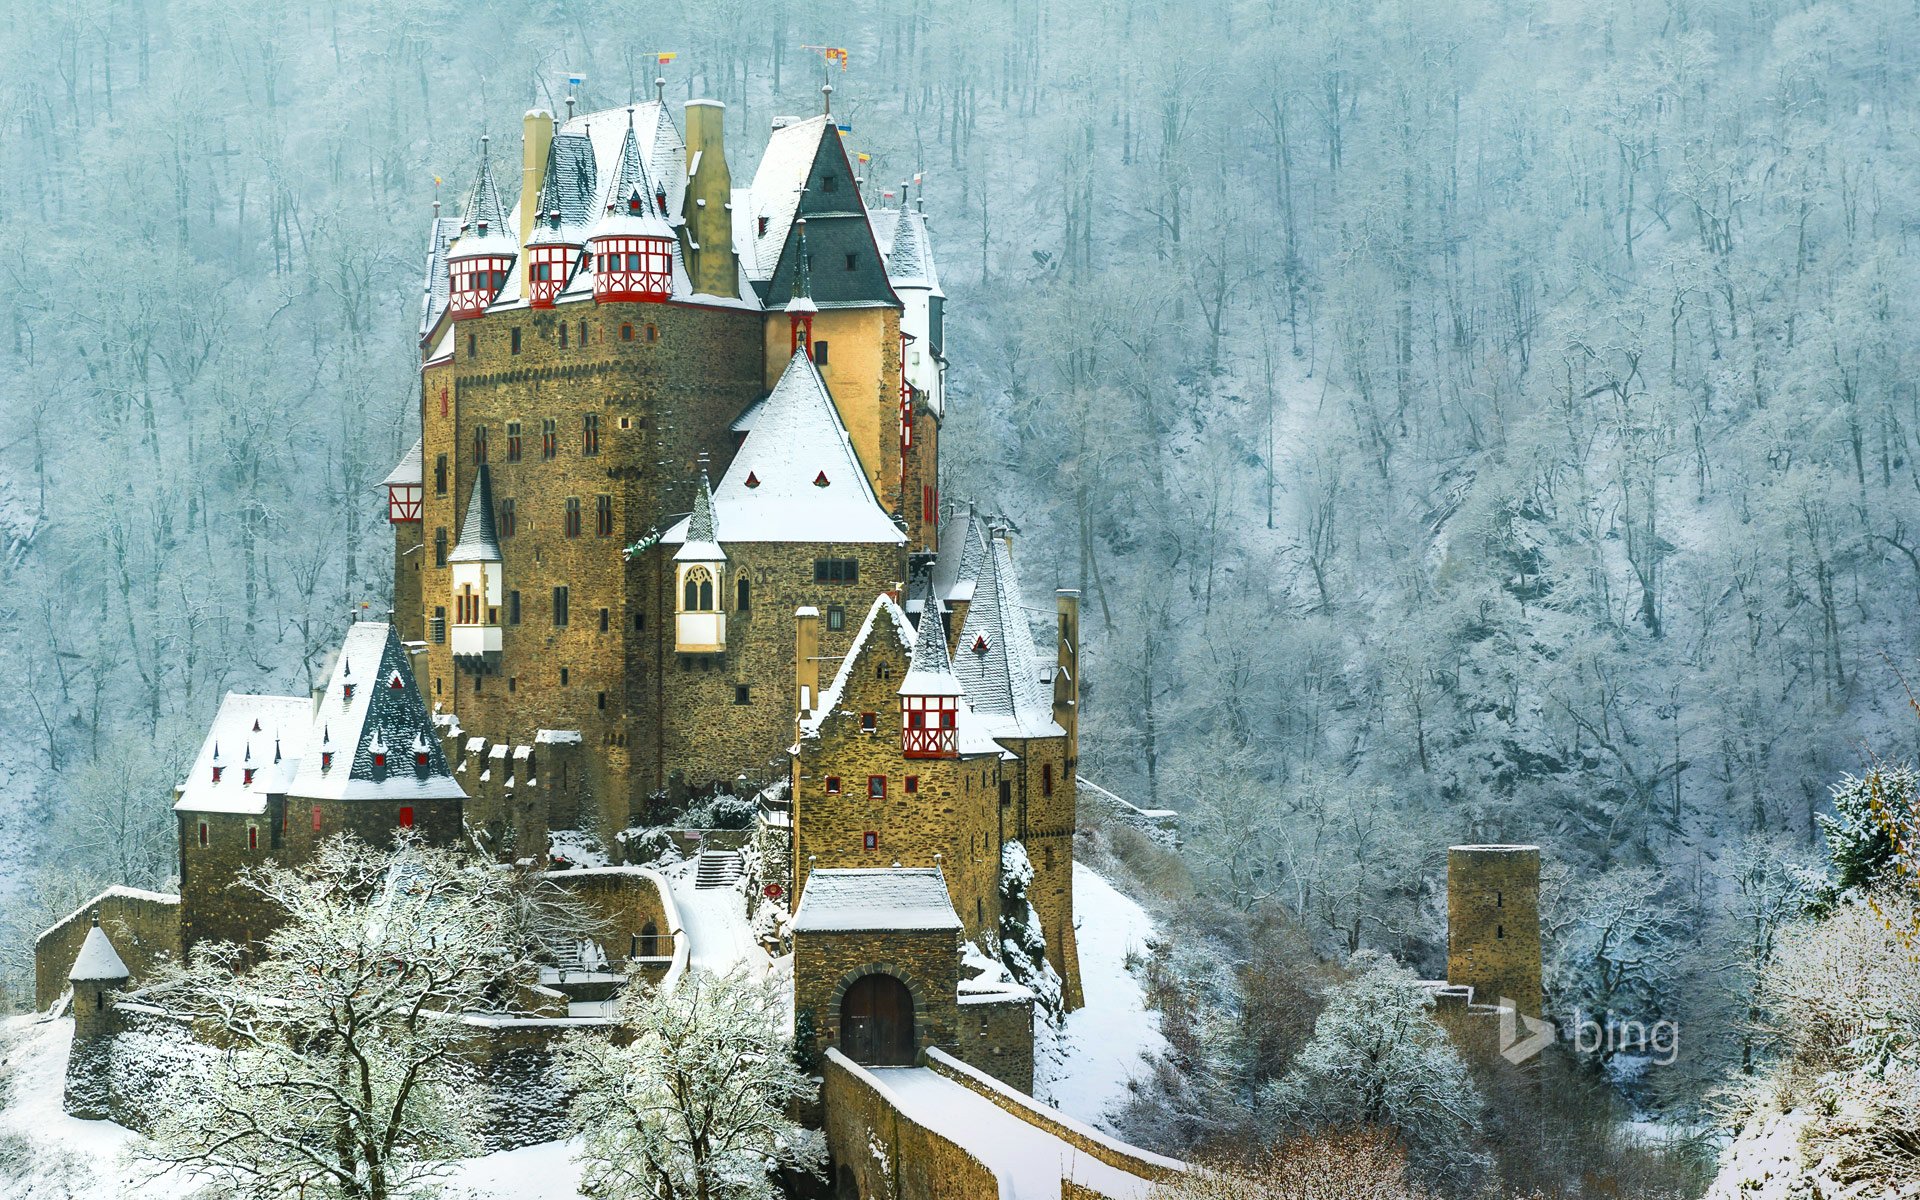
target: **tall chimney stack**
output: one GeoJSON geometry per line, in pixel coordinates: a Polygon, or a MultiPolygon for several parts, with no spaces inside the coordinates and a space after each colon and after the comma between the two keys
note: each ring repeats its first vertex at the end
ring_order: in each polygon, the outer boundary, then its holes
{"type": "Polygon", "coordinates": [[[737,261],[732,239],[731,180],[724,147],[724,103],[709,99],[695,99],[685,103],[685,120],[688,175],[683,211],[688,273],[694,292],[737,299],[739,294],[737,261]]]}
{"type": "Polygon", "coordinates": [[[543,109],[528,110],[523,119],[523,160],[522,181],[519,202],[518,238],[520,247],[519,268],[522,274],[521,293],[523,297],[530,294],[532,267],[525,249],[535,229],[540,194],[554,133],[554,121],[552,115],[543,109]]]}
{"type": "Polygon", "coordinates": [[[1070,780],[1077,772],[1078,746],[1078,629],[1080,594],[1077,589],[1057,589],[1056,594],[1057,634],[1057,655],[1052,687],[1052,713],[1054,721],[1066,734],[1066,773],[1070,780]]]}
{"type": "Polygon", "coordinates": [[[798,717],[804,719],[811,716],[819,697],[819,610],[812,606],[803,606],[796,609],[795,615],[796,627],[796,681],[795,702],[798,717]]]}

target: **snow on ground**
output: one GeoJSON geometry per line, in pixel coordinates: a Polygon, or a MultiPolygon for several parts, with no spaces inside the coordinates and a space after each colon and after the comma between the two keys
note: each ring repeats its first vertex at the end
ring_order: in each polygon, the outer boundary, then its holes
{"type": "Polygon", "coordinates": [[[564,1142],[548,1142],[462,1161],[445,1183],[446,1200],[578,1200],[581,1168],[573,1159],[578,1150],[577,1139],[564,1142]]]}
{"type": "MultiPolygon", "coordinates": [[[[1786,1200],[1790,1196],[1807,1194],[1810,1182],[1801,1160],[1799,1139],[1810,1118],[1807,1114],[1797,1111],[1785,1114],[1767,1114],[1753,1118],[1721,1156],[1718,1171],[1703,1200],[1786,1200]]],[[[1838,1194],[1838,1189],[1832,1192],[1821,1190],[1819,1195],[1838,1194]]]]}
{"type": "MultiPolygon", "coordinates": [[[[0,1021],[0,1197],[14,1200],[187,1200],[201,1185],[173,1170],[157,1175],[136,1158],[145,1138],[112,1122],[79,1120],[62,1111],[62,1098],[73,1025],[71,1019],[43,1021],[31,1016],[0,1021]]],[[[461,1161],[447,1179],[446,1200],[579,1200],[580,1167],[572,1161],[576,1143],[556,1141],[461,1161]]]]}
{"type": "Polygon", "coordinates": [[[772,961],[755,939],[746,911],[744,895],[734,887],[699,889],[695,883],[696,859],[664,869],[689,943],[689,965],[721,976],[742,963],[754,979],[766,976],[772,961]]]}
{"type": "Polygon", "coordinates": [[[1001,1200],[1056,1200],[1061,1194],[1061,1179],[1068,1178],[1114,1200],[1143,1200],[1152,1189],[1149,1182],[1091,1157],[1057,1137],[1022,1120],[960,1084],[927,1068],[868,1068],[878,1083],[895,1097],[903,1113],[968,1150],[994,1171],[1001,1183],[1001,1200]]]}
{"type": "Polygon", "coordinates": [[[1064,1029],[1052,1034],[1039,1022],[1034,1095],[1078,1120],[1109,1129],[1107,1118],[1129,1095],[1129,1080],[1142,1072],[1142,1055],[1166,1049],[1157,1016],[1146,1008],[1143,984],[1125,965],[1128,952],[1142,953],[1155,931],[1145,911],[1092,869],[1076,861],[1073,878],[1076,931],[1085,1007],[1067,1016],[1064,1029]]]}
{"type": "Polygon", "coordinates": [[[133,1155],[144,1138],[111,1122],[82,1120],[66,1115],[61,1106],[73,1025],[72,1019],[41,1021],[34,1017],[15,1017],[0,1024],[0,1090],[0,1194],[12,1200],[118,1200],[135,1195],[145,1200],[176,1200],[193,1192],[196,1185],[173,1171],[154,1178],[152,1168],[139,1165],[133,1155]]]}

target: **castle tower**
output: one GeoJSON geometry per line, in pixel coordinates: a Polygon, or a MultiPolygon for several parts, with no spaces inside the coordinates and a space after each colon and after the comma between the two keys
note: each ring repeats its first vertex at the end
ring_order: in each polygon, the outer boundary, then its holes
{"type": "Polygon", "coordinates": [[[664,192],[649,179],[628,108],[629,121],[606,213],[594,224],[588,242],[593,257],[595,302],[664,301],[672,294],[674,233],[664,216],[664,192]]]}
{"type": "Polygon", "coordinates": [[[905,674],[899,688],[903,756],[908,759],[959,758],[957,728],[961,686],[951,667],[939,613],[939,604],[930,579],[926,586],[909,669],[905,674]]]}
{"type": "Polygon", "coordinates": [[[423,441],[418,439],[380,486],[387,490],[388,516],[395,537],[393,611],[403,641],[423,641],[425,636],[422,587],[423,507],[423,441]]]}
{"type": "Polygon", "coordinates": [[[688,185],[683,204],[683,224],[688,275],[695,293],[732,298],[739,297],[739,269],[732,238],[732,182],[724,150],[724,104],[714,99],[689,100],[684,107],[688,163],[688,185]]]}
{"type": "Polygon", "coordinates": [[[1450,847],[1448,855],[1448,983],[1473,987],[1474,1004],[1499,1004],[1505,997],[1523,1015],[1540,1016],[1543,1006],[1541,937],[1538,911],[1540,851],[1536,845],[1471,845],[1450,847]]]}
{"type": "Polygon", "coordinates": [[[710,481],[703,468],[684,543],[673,557],[675,577],[675,651],[682,654],[713,654],[726,649],[726,615],[721,606],[722,591],[727,575],[727,557],[717,540],[710,481]]]}
{"type": "Polygon", "coordinates": [[[84,1119],[107,1119],[110,1115],[109,1081],[111,1046],[117,1026],[110,995],[127,984],[131,974],[100,925],[96,909],[90,929],[68,975],[73,995],[74,1039],[69,1061],[63,1101],[66,1112],[84,1119]]]}
{"type": "Polygon", "coordinates": [[[519,244],[507,227],[507,214],[492,173],[487,138],[483,137],[481,163],[464,209],[460,232],[447,251],[449,282],[448,309],[455,321],[480,316],[498,297],[518,256],[519,244]]]}
{"type": "Polygon", "coordinates": [[[456,664],[482,674],[498,666],[502,646],[499,610],[502,603],[503,558],[496,531],[489,468],[484,462],[478,465],[456,546],[448,557],[453,601],[452,653],[456,664]]]}

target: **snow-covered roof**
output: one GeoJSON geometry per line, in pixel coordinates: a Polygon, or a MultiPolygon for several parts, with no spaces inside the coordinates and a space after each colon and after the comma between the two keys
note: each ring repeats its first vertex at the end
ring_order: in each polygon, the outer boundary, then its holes
{"type": "Polygon", "coordinates": [[[800,723],[802,737],[816,734],[822,723],[835,712],[860,659],[876,631],[884,628],[894,640],[895,648],[905,654],[914,644],[915,630],[905,613],[889,595],[882,593],[876,597],[840,665],[831,684],[821,692],[811,715],[800,723]]]}
{"type": "Polygon", "coordinates": [[[307,748],[287,793],[305,799],[464,799],[466,794],[452,776],[413,676],[409,656],[389,623],[363,621],[350,627],[309,727],[307,748]],[[332,755],[329,765],[322,767],[324,753],[332,755]]]}
{"type": "Polygon", "coordinates": [[[694,506],[688,520],[684,543],[674,557],[674,561],[725,562],[726,556],[718,543],[711,485],[707,473],[703,467],[696,492],[694,506]]]}
{"type": "MultiPolygon", "coordinates": [[[[903,544],[906,536],[879,504],[819,371],[805,354],[795,354],[755,419],[754,426],[713,494],[712,506],[720,542],[862,543],[903,544]]],[[[661,540],[669,545],[687,541],[690,517],[676,524],[661,540]]]]}
{"type": "Polygon", "coordinates": [[[637,131],[630,123],[622,137],[619,155],[615,162],[612,184],[603,213],[593,223],[590,236],[597,238],[613,236],[667,238],[674,237],[672,228],[657,208],[656,188],[664,194],[664,183],[648,171],[637,131]]]}
{"type": "Polygon", "coordinates": [[[771,277],[781,255],[800,204],[801,192],[811,171],[830,118],[822,115],[790,123],[773,131],[744,198],[737,196],[734,203],[736,248],[751,280],[762,283],[771,277]]]}
{"type": "Polygon", "coordinates": [[[959,930],[963,925],[955,913],[941,871],[933,868],[895,868],[869,869],[820,869],[809,872],[793,925],[794,932],[917,931],[959,930]]]}
{"type": "MultiPolygon", "coordinates": [[[[624,199],[632,180],[623,186],[620,180],[620,166],[628,129],[632,129],[645,179],[647,196],[650,201],[656,186],[665,192],[671,221],[678,220],[686,186],[684,144],[664,105],[656,99],[633,104],[572,117],[557,129],[554,140],[584,138],[595,163],[595,191],[589,209],[594,219],[605,213],[609,205],[624,199]]],[[[676,279],[675,295],[682,295],[683,288],[676,279]]]]}
{"type": "Polygon", "coordinates": [[[467,509],[455,546],[447,558],[450,563],[471,561],[484,562],[501,562],[503,558],[496,533],[488,464],[482,463],[477,466],[475,481],[470,490],[467,509]]]}
{"type": "Polygon", "coordinates": [[[423,482],[423,438],[417,438],[410,448],[391,472],[377,487],[405,486],[420,486],[423,482]]]}
{"type": "Polygon", "coordinates": [[[583,132],[569,132],[564,129],[556,134],[551,145],[538,200],[542,219],[559,214],[552,228],[575,231],[573,236],[584,236],[584,230],[599,214],[594,206],[599,194],[599,173],[591,139],[583,132]]]}
{"type": "Polygon", "coordinates": [[[77,955],[68,976],[70,981],[96,981],[125,980],[130,977],[130,972],[105,933],[96,921],[89,930],[77,955]]]}
{"type": "Polygon", "coordinates": [[[970,504],[964,513],[955,511],[945,516],[941,523],[938,552],[932,572],[935,593],[945,602],[970,602],[987,559],[988,530],[984,521],[970,504]]]}
{"type": "Polygon", "coordinates": [[[938,279],[931,241],[923,214],[913,211],[887,210],[897,212],[893,235],[883,250],[886,256],[889,282],[896,288],[919,288],[944,297],[938,279]]]}
{"type": "Polygon", "coordinates": [[[447,307],[449,296],[449,281],[446,252],[458,229],[458,221],[453,217],[435,216],[430,225],[423,290],[422,315],[419,332],[422,339],[428,335],[447,307]]]}
{"type": "Polygon", "coordinates": [[[254,814],[265,813],[267,796],[285,793],[299,763],[309,731],[312,712],[309,698],[228,693],[224,698],[185,780],[177,788],[176,811],[254,814]],[[214,781],[214,767],[220,767],[220,780],[214,781]]]}
{"type": "Polygon", "coordinates": [[[930,578],[921,607],[921,613],[913,645],[910,668],[904,675],[897,692],[901,695],[932,696],[959,695],[962,691],[960,683],[951,666],[938,601],[934,597],[930,578]]]}
{"type": "Polygon", "coordinates": [[[1052,719],[1052,690],[1043,682],[1041,662],[1022,604],[1022,593],[1006,541],[989,533],[984,567],[974,591],[955,647],[954,669],[973,708],[995,737],[1064,737],[1064,732],[1052,719]]]}

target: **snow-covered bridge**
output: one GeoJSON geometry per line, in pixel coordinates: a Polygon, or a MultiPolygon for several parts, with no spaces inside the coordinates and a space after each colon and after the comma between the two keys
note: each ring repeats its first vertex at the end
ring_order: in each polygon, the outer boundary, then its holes
{"type": "Polygon", "coordinates": [[[838,1197],[896,1197],[900,1200],[972,1200],[997,1196],[1001,1200],[1146,1200],[1157,1182],[1185,1171],[1183,1163],[1131,1147],[1035,1101],[935,1048],[918,1067],[861,1067],[836,1050],[828,1050],[825,1074],[829,1148],[835,1164],[838,1197]]]}

